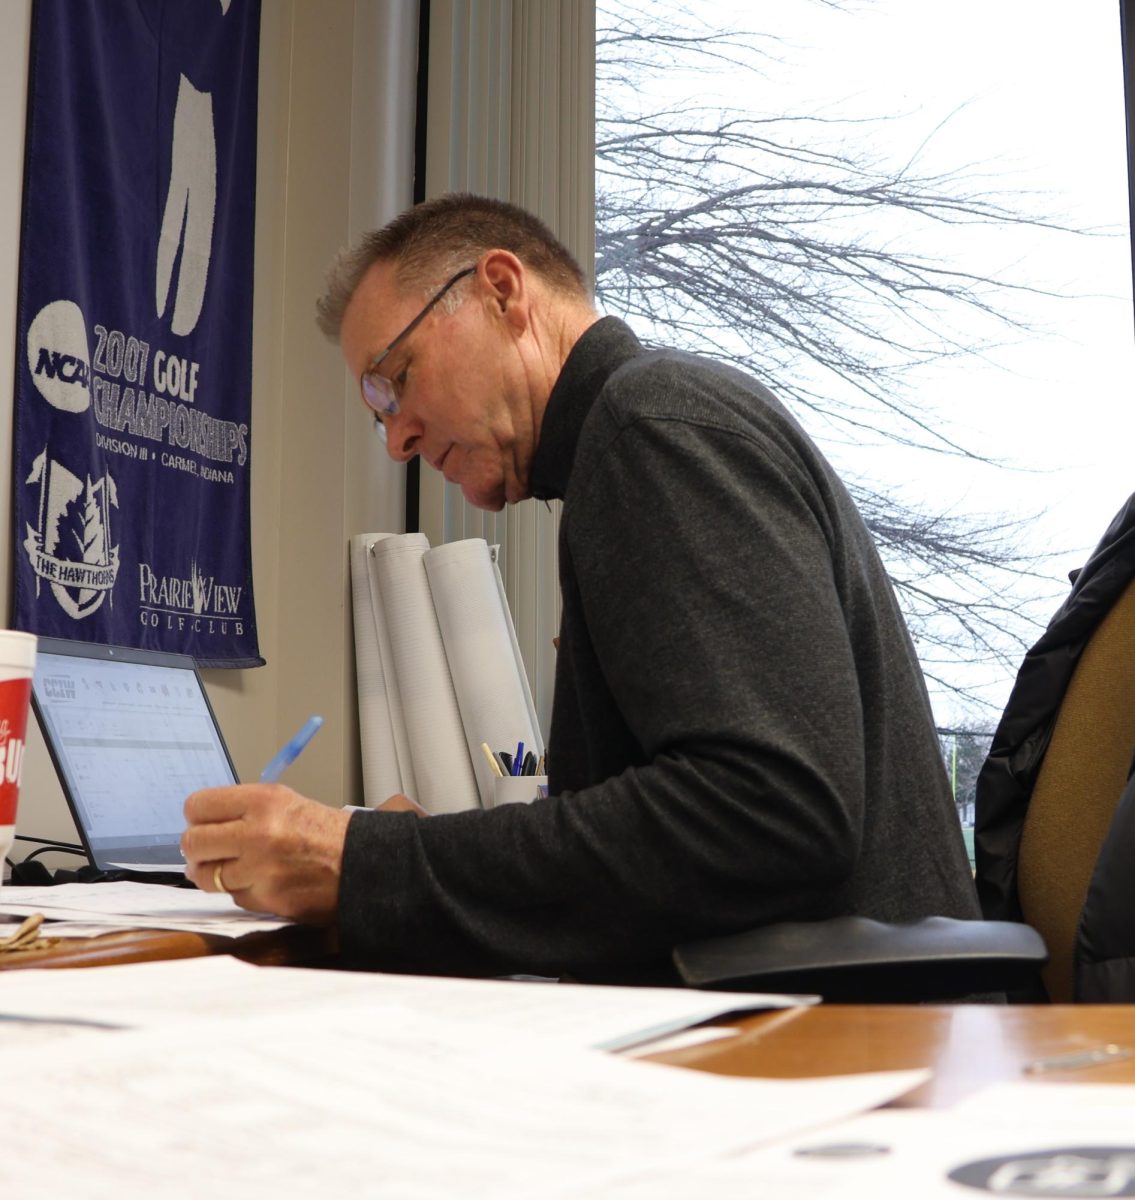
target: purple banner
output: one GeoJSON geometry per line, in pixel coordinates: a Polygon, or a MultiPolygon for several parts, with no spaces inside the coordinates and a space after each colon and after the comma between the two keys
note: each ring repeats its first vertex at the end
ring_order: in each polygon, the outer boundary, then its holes
{"type": "Polygon", "coordinates": [[[43,635],[180,652],[207,666],[261,666],[253,600],[250,536],[250,406],[259,0],[38,0],[34,8],[19,293],[15,436],[15,626],[43,635]]]}

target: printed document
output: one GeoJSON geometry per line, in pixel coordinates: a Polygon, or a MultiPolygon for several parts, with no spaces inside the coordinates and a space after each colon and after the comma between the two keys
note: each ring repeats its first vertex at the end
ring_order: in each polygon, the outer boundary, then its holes
{"type": "MultiPolygon", "coordinates": [[[[271,915],[250,913],[238,907],[228,894],[128,881],[88,884],[75,883],[52,886],[0,889],[0,912],[23,916],[41,911],[49,921],[74,921],[105,926],[104,930],[131,928],[157,928],[235,936],[279,928],[292,922],[271,915]]],[[[45,937],[57,932],[52,926],[43,930],[45,937]]]]}
{"type": "Polygon", "coordinates": [[[67,1194],[77,1185],[90,1200],[120,1200],[127,1182],[131,1194],[195,1199],[212,1194],[251,1200],[346,1195],[378,1200],[529,1200],[532,1196],[597,1198],[638,1178],[690,1167],[861,1112],[923,1082],[926,1072],[789,1081],[730,1078],[628,1060],[501,1028],[453,1022],[371,999],[237,1021],[208,1020],[5,1048],[3,1118],[7,1141],[20,1152],[0,1157],[0,1195],[67,1194]]]}

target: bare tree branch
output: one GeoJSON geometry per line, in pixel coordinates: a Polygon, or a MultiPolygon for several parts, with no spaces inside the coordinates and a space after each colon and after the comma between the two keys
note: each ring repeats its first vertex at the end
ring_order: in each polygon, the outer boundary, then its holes
{"type": "MultiPolygon", "coordinates": [[[[933,130],[895,163],[871,151],[868,137],[887,121],[809,113],[775,115],[689,101],[651,104],[649,81],[723,69],[750,97],[760,97],[762,76],[784,45],[770,34],[708,29],[684,8],[601,0],[598,17],[596,277],[601,305],[661,340],[711,354],[755,375],[795,410],[821,441],[888,444],[989,463],[986,453],[960,439],[905,381],[912,370],[943,359],[981,354],[1031,331],[1014,310],[1014,299],[1051,294],[1021,279],[981,274],[928,247],[975,226],[1022,226],[1077,233],[1050,215],[1020,211],[1021,197],[1006,198],[996,180],[972,164],[947,172],[921,168],[933,130]]],[[[927,678],[962,696],[965,692],[952,670],[960,663],[1015,662],[1038,633],[1035,598],[1056,599],[1042,567],[1044,558],[1021,549],[1028,522],[928,511],[877,485],[851,481],[850,488],[879,546],[915,639],[927,678]]],[[[838,10],[839,0],[815,0],[838,10]]]]}

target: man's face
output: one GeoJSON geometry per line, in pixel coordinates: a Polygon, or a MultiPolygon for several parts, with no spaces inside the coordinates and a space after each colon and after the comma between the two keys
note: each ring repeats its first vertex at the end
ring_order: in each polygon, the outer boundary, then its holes
{"type": "MultiPolygon", "coordinates": [[[[401,463],[418,455],[458,486],[470,504],[494,511],[528,496],[528,471],[535,445],[522,325],[509,318],[507,296],[502,304],[499,289],[482,268],[454,288],[463,300],[453,313],[442,302],[383,359],[377,371],[393,384],[399,412],[384,418],[389,455],[401,463]]],[[[432,291],[399,289],[391,263],[377,263],[369,270],[345,311],[340,341],[347,364],[357,382],[373,360],[415,318],[432,297],[432,291]]]]}

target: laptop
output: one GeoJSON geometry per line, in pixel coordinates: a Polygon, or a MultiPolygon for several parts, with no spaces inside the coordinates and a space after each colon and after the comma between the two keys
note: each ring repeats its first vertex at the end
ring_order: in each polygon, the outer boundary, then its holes
{"type": "Polygon", "coordinates": [[[235,784],[237,777],[193,658],[182,655],[40,637],[32,690],[33,707],[80,837],[93,865],[105,871],[120,868],[155,871],[185,869],[178,842],[185,827],[183,805],[187,796],[200,788],[235,784]]]}

